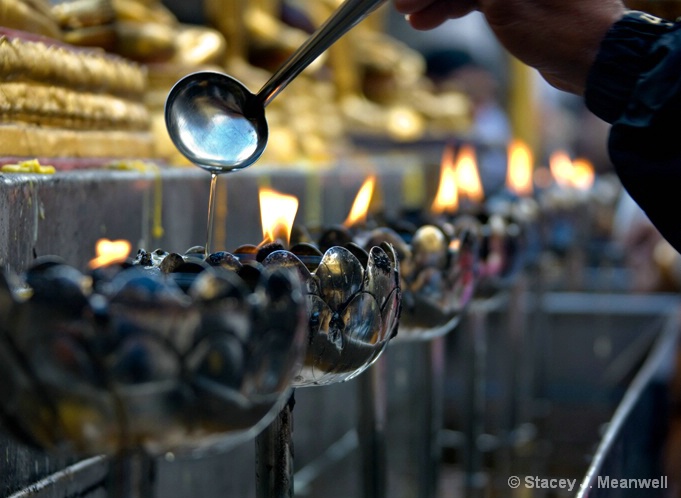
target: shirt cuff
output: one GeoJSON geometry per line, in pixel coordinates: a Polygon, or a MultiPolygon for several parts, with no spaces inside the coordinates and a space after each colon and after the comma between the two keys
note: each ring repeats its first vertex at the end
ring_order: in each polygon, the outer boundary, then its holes
{"type": "Polygon", "coordinates": [[[640,77],[657,64],[655,57],[650,57],[652,47],[659,40],[660,36],[675,29],[675,24],[643,12],[629,11],[610,28],[601,44],[595,61],[588,74],[584,98],[587,108],[597,116],[611,124],[621,116],[629,102],[634,89],[640,77]]]}

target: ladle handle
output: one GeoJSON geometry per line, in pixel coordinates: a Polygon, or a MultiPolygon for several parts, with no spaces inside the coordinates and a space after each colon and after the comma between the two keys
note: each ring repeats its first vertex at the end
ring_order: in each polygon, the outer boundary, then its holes
{"type": "Polygon", "coordinates": [[[342,36],[387,0],[345,0],[340,6],[306,42],[298,48],[261,89],[256,96],[264,108],[295,78],[310,64],[342,36]]]}

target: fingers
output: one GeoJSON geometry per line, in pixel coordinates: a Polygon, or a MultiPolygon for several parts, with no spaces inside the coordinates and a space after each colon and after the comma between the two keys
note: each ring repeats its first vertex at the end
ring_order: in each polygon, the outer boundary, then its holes
{"type": "Polygon", "coordinates": [[[395,7],[397,11],[403,14],[408,15],[423,9],[434,3],[435,3],[439,0],[394,0],[393,2],[395,7]]]}
{"type": "Polygon", "coordinates": [[[477,4],[476,0],[394,0],[394,4],[397,10],[402,13],[407,15],[408,20],[412,27],[421,30],[427,30],[438,26],[449,19],[462,17],[469,13],[476,8],[477,4]]]}

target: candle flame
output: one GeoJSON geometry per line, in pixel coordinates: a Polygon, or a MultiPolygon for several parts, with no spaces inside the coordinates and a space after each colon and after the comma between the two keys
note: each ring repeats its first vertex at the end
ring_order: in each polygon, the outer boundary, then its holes
{"type": "Polygon", "coordinates": [[[592,163],[585,159],[577,159],[572,161],[566,153],[562,151],[557,151],[550,157],[550,167],[552,175],[559,186],[565,188],[572,188],[583,191],[589,190],[593,185],[595,177],[595,171],[592,163]]]}
{"type": "Polygon", "coordinates": [[[437,193],[431,205],[431,213],[438,215],[447,212],[454,213],[458,208],[458,194],[456,180],[456,172],[454,160],[454,147],[446,147],[441,161],[440,179],[437,193]]]}
{"type": "Polygon", "coordinates": [[[278,240],[284,243],[288,246],[295,217],[297,212],[299,201],[295,196],[280,193],[271,189],[265,188],[261,188],[259,192],[261,219],[264,243],[274,242],[278,240]]]}
{"type": "Polygon", "coordinates": [[[593,185],[595,177],[594,165],[589,161],[585,159],[576,159],[573,163],[573,170],[572,183],[575,188],[582,191],[588,191],[593,185]]]}
{"type": "Polygon", "coordinates": [[[461,148],[458,155],[456,163],[456,179],[459,190],[458,191],[460,195],[474,202],[482,202],[484,199],[484,192],[478,171],[477,162],[475,152],[472,146],[466,145],[461,148]]]}
{"type": "Polygon", "coordinates": [[[364,181],[357,194],[347,218],[343,223],[346,228],[351,227],[357,224],[365,224],[375,186],[376,178],[374,174],[364,181]]]}
{"type": "Polygon", "coordinates": [[[556,151],[551,156],[549,162],[550,171],[556,183],[561,187],[566,188],[571,186],[571,178],[573,174],[573,164],[568,154],[564,151],[556,151]]]}
{"type": "Polygon", "coordinates": [[[524,143],[518,140],[513,140],[509,146],[507,175],[506,184],[508,189],[519,196],[528,196],[532,195],[533,189],[533,156],[529,147],[524,143]]]}
{"type": "Polygon", "coordinates": [[[129,255],[131,248],[131,243],[126,240],[111,240],[103,238],[105,239],[99,239],[96,244],[96,257],[89,261],[89,267],[93,269],[110,264],[124,262],[129,255]]]}

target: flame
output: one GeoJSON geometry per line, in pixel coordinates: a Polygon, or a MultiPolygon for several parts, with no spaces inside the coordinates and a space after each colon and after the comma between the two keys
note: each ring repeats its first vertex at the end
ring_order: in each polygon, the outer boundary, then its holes
{"type": "Polygon", "coordinates": [[[478,171],[475,152],[472,146],[466,145],[461,148],[458,155],[456,163],[456,179],[458,186],[458,191],[461,196],[475,202],[482,202],[484,198],[484,193],[478,171]]]}
{"type": "Polygon", "coordinates": [[[563,151],[556,151],[551,156],[549,162],[551,173],[556,183],[561,187],[567,188],[573,184],[571,180],[573,173],[573,164],[568,154],[563,151]]]}
{"type": "Polygon", "coordinates": [[[593,186],[595,177],[594,165],[589,161],[585,159],[576,159],[573,163],[572,185],[577,189],[583,191],[587,191],[593,186]]]}
{"type": "Polygon", "coordinates": [[[261,218],[262,229],[263,233],[263,243],[274,242],[278,240],[283,242],[288,246],[294,221],[297,211],[299,202],[295,196],[283,194],[267,188],[261,188],[259,191],[261,218]]]}
{"type": "Polygon", "coordinates": [[[119,240],[99,239],[96,244],[96,254],[98,255],[89,262],[89,267],[94,269],[105,265],[123,262],[129,256],[131,248],[131,243],[126,240],[119,240]]]}
{"type": "Polygon", "coordinates": [[[437,193],[431,207],[432,214],[442,214],[446,212],[455,212],[458,208],[458,194],[456,180],[456,171],[454,163],[454,147],[446,147],[443,153],[441,164],[440,179],[437,193]]]}
{"type": "Polygon", "coordinates": [[[565,152],[559,151],[553,154],[550,159],[550,166],[551,172],[557,184],[564,188],[572,188],[584,191],[589,190],[593,185],[595,177],[595,173],[594,168],[591,162],[585,159],[570,160],[569,156],[565,152]]]}
{"type": "Polygon", "coordinates": [[[343,223],[343,226],[348,227],[354,226],[356,224],[365,224],[369,208],[371,202],[376,181],[375,175],[372,175],[364,181],[357,194],[347,218],[343,223]]]}
{"type": "Polygon", "coordinates": [[[449,249],[455,252],[458,252],[461,248],[462,244],[462,240],[459,238],[455,238],[450,241],[449,245],[449,249]]]}
{"type": "Polygon", "coordinates": [[[508,189],[519,196],[528,196],[532,195],[533,189],[533,156],[529,147],[524,143],[518,140],[514,140],[509,146],[507,175],[506,184],[508,189]]]}

